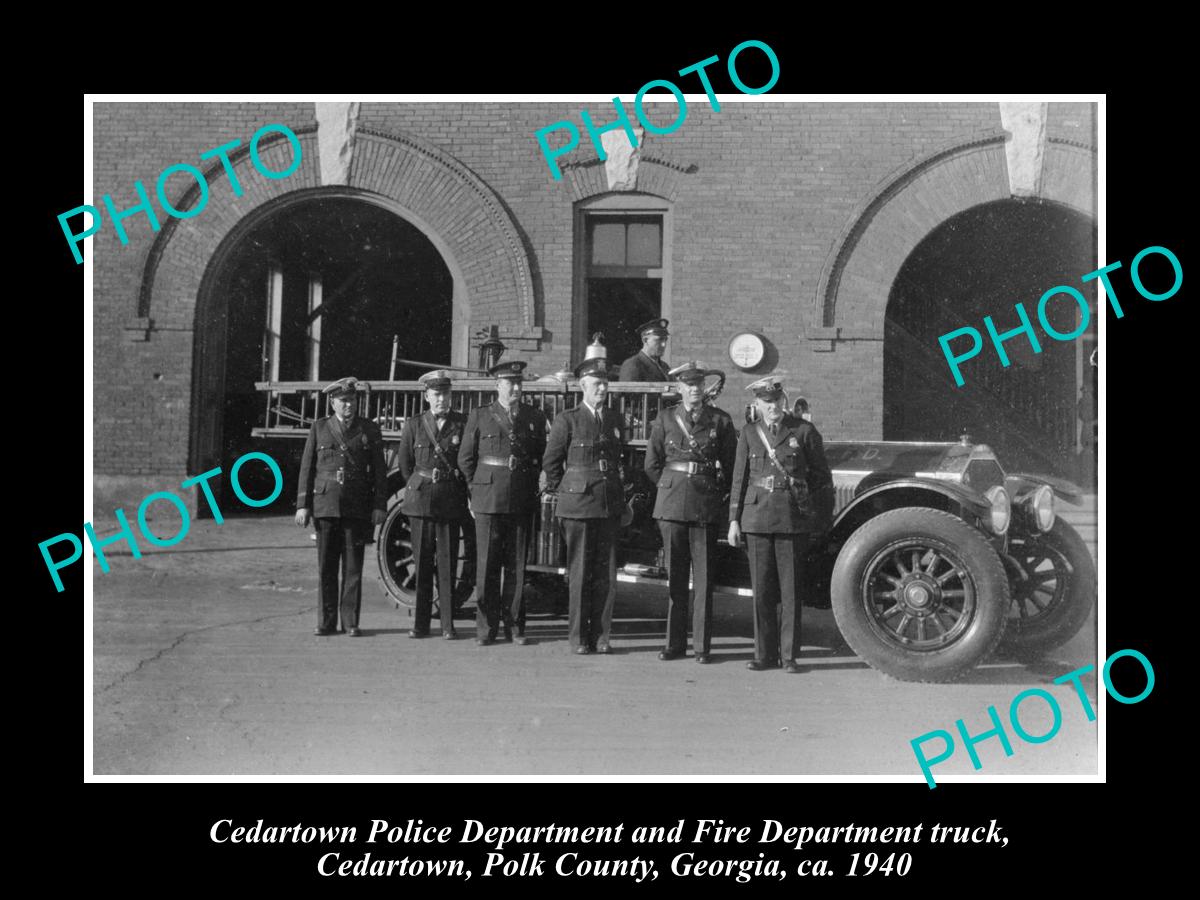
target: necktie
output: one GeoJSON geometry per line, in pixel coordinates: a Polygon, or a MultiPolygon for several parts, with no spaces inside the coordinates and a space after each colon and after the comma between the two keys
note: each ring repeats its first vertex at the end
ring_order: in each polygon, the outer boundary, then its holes
{"type": "Polygon", "coordinates": [[[598,430],[602,430],[602,415],[601,411],[598,407],[595,411],[595,419],[596,425],[598,430]]]}
{"type": "Polygon", "coordinates": [[[778,432],[778,428],[777,424],[772,424],[770,427],[770,433],[772,437],[777,436],[778,432]]]}

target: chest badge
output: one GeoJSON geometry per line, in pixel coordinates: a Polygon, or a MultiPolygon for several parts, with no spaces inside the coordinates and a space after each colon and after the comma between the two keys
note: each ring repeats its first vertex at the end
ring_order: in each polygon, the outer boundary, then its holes
{"type": "Polygon", "coordinates": [[[451,438],[451,443],[454,445],[458,445],[460,442],[460,437],[458,434],[454,434],[451,438]]]}
{"type": "Polygon", "coordinates": [[[793,436],[789,438],[788,443],[789,447],[794,449],[799,447],[797,437],[793,436]]]}
{"type": "Polygon", "coordinates": [[[613,433],[614,439],[619,440],[620,440],[620,432],[618,428],[614,428],[613,433]]]}
{"type": "Polygon", "coordinates": [[[717,435],[716,429],[712,428],[709,432],[709,438],[711,439],[715,439],[717,435]]]}

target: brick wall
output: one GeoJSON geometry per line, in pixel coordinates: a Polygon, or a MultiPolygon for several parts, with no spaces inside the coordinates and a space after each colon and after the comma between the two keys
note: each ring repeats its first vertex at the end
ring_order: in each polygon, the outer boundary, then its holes
{"type": "MultiPolygon", "coordinates": [[[[882,341],[868,333],[835,342],[811,340],[820,321],[822,276],[856,214],[882,183],[929,153],[1001,127],[996,103],[813,104],[723,102],[720,112],[693,100],[684,124],[670,136],[645,135],[642,176],[674,189],[670,359],[699,358],[731,373],[722,404],[735,413],[744,401],[743,385],[765,373],[740,374],[725,355],[729,338],[739,330],[759,330],[773,343],[777,370],[810,399],[827,438],[881,436],[882,341]]],[[[179,242],[168,275],[173,285],[154,285],[156,326],[148,341],[134,340],[144,271],[155,237],[143,215],[126,221],[130,245],[121,248],[110,225],[87,242],[95,257],[95,472],[116,482],[183,477],[187,466],[192,388],[194,291],[217,237],[197,238],[190,252],[179,242]]],[[[530,270],[534,324],[544,329],[541,339],[509,341],[538,371],[553,371],[582,353],[572,342],[574,196],[571,177],[555,182],[533,137],[534,131],[564,118],[579,124],[579,103],[363,103],[358,127],[424,141],[464,167],[498,198],[517,235],[530,270]]],[[[110,192],[119,208],[134,203],[133,180],[140,179],[151,193],[159,171],[175,162],[197,163],[200,152],[236,138],[244,143],[265,123],[281,122],[298,131],[316,124],[312,104],[98,104],[93,109],[95,196],[110,192]]],[[[307,138],[303,171],[234,202],[227,181],[213,180],[208,208],[185,224],[197,234],[229,227],[259,203],[317,181],[315,142],[307,138]]],[[[472,285],[471,333],[499,318],[519,319],[505,250],[499,246],[467,264],[472,285]]],[[[432,171],[424,183],[431,208],[449,195],[446,221],[456,220],[461,244],[495,237],[466,211],[463,186],[432,171]]],[[[1051,103],[1047,130],[1050,137],[1094,144],[1094,110],[1090,104],[1051,103]]],[[[868,330],[881,326],[883,310],[867,305],[842,324],[868,330]]],[[[380,173],[365,156],[355,162],[364,187],[385,191],[380,173]]],[[[578,148],[559,160],[565,165],[596,159],[585,132],[578,148]]],[[[674,119],[674,103],[648,103],[649,117],[660,124],[674,119]]],[[[982,176],[965,166],[939,177],[961,185],[982,176]]],[[[613,121],[611,105],[586,106],[597,124],[613,121]]],[[[869,271],[873,263],[869,253],[854,264],[869,271]]],[[[502,331],[525,323],[500,320],[502,331]]],[[[262,178],[249,169],[242,183],[262,178]]]]}

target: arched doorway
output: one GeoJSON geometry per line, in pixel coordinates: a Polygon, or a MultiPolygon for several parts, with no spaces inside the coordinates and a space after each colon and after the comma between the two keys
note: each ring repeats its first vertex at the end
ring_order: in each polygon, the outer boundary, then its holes
{"type": "MultiPolygon", "coordinates": [[[[388,379],[394,336],[398,341],[400,358],[450,362],[456,280],[443,255],[422,229],[373,199],[315,192],[267,211],[233,233],[209,265],[197,310],[196,408],[204,412],[193,440],[194,470],[202,471],[219,465],[225,473],[239,456],[252,449],[269,453],[284,470],[285,485],[294,486],[302,443],[294,440],[258,441],[249,435],[262,416],[266,396],[255,388],[255,382],[325,382],[348,375],[375,381],[388,379]]],[[[227,492],[227,480],[222,479],[221,509],[243,509],[227,492]]],[[[424,369],[398,365],[396,379],[415,379],[424,369]]],[[[244,489],[253,497],[270,493],[269,482],[258,492],[249,480],[244,489]]],[[[282,508],[295,501],[286,488],[275,505],[282,508]]]]}
{"type": "MultiPolygon", "coordinates": [[[[1057,285],[1073,285],[1094,304],[1094,287],[1080,284],[1081,276],[1095,269],[1096,232],[1092,219],[1065,206],[1045,201],[1007,199],[976,206],[951,217],[932,231],[910,252],[891,286],[885,320],[883,437],[887,440],[954,440],[964,432],[996,449],[1005,467],[1076,477],[1077,407],[1084,376],[1081,354],[1094,346],[1095,316],[1083,338],[1068,343],[1052,340],[1038,329],[1035,307],[1044,292],[1057,285]],[[983,352],[963,365],[964,386],[956,387],[937,336],[969,324],[984,333],[983,317],[990,314],[1001,334],[1020,324],[1013,307],[1021,301],[1038,331],[1041,353],[1034,353],[1024,334],[1004,342],[1011,364],[1003,368],[985,333],[983,352]]],[[[1046,308],[1049,321],[1060,334],[1076,330],[1076,305],[1060,300],[1046,308]]]]}

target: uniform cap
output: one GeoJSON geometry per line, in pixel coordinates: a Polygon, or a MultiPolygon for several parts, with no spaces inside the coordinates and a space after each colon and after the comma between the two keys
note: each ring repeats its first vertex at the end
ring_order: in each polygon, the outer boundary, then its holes
{"type": "Polygon", "coordinates": [[[746,387],[746,390],[753,392],[756,398],[761,398],[769,400],[777,399],[782,394],[783,388],[782,380],[776,376],[768,376],[752,383],[746,387]]]}
{"type": "MultiPolygon", "coordinates": [[[[356,393],[359,383],[357,379],[352,376],[348,376],[337,380],[327,385],[322,389],[322,393],[329,395],[331,399],[348,394],[352,395],[356,393]]],[[[364,387],[368,386],[364,383],[364,387]]]]}
{"type": "Polygon", "coordinates": [[[427,390],[445,390],[450,388],[451,384],[451,372],[439,369],[427,373],[421,376],[418,380],[427,390]]]}
{"type": "Polygon", "coordinates": [[[639,335],[644,336],[650,334],[656,334],[665,337],[669,335],[668,326],[668,320],[664,318],[656,318],[642,324],[636,329],[639,335]]]}
{"type": "Polygon", "coordinates": [[[489,374],[498,378],[507,378],[515,380],[523,380],[523,374],[527,365],[526,361],[513,360],[495,365],[489,370],[489,374]]]}
{"type": "Polygon", "coordinates": [[[606,358],[602,357],[593,357],[584,361],[577,366],[574,371],[575,377],[579,379],[589,375],[607,380],[610,378],[608,363],[606,358]]]}
{"type": "Polygon", "coordinates": [[[707,369],[701,361],[691,360],[671,369],[668,373],[670,377],[683,382],[703,381],[707,377],[720,375],[720,371],[707,369]]]}

